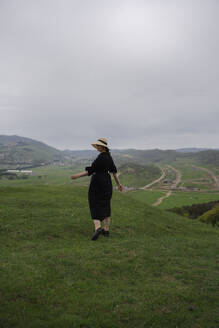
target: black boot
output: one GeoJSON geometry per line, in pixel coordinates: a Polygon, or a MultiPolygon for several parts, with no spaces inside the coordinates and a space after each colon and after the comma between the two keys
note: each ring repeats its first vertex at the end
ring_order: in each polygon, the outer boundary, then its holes
{"type": "Polygon", "coordinates": [[[99,229],[95,230],[95,232],[92,237],[91,240],[95,241],[96,240],[97,240],[102,231],[102,228],[97,228],[99,229]]]}
{"type": "Polygon", "coordinates": [[[104,229],[102,229],[102,233],[104,236],[105,237],[109,237],[109,231],[107,231],[104,229]]]}

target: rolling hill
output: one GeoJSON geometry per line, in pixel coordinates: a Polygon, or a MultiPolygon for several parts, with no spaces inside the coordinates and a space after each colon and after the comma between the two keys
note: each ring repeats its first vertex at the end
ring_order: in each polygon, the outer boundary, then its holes
{"type": "Polygon", "coordinates": [[[194,160],[195,159],[202,164],[207,165],[213,166],[215,167],[219,167],[219,151],[213,150],[205,150],[207,151],[202,151],[197,153],[193,155],[194,160]]]}
{"type": "MultiPolygon", "coordinates": [[[[44,143],[28,138],[16,136],[17,135],[11,136],[0,135],[0,166],[11,166],[15,167],[24,166],[37,166],[42,164],[57,163],[61,162],[66,163],[85,164],[97,156],[97,151],[92,149],[88,150],[68,150],[62,151],[49,146],[44,143]]],[[[128,163],[133,163],[143,165],[151,163],[158,164],[168,164],[183,159],[192,161],[205,165],[209,165],[217,167],[219,166],[219,150],[203,150],[191,148],[187,148],[182,151],[178,150],[165,150],[155,149],[149,150],[127,149],[112,149],[111,152],[118,166],[121,166],[128,163]]]]}
{"type": "Polygon", "coordinates": [[[18,167],[21,166],[23,167],[28,166],[35,166],[43,164],[60,161],[63,157],[62,152],[41,142],[28,138],[16,136],[17,135],[11,136],[0,135],[0,164],[2,165],[18,167]]]}

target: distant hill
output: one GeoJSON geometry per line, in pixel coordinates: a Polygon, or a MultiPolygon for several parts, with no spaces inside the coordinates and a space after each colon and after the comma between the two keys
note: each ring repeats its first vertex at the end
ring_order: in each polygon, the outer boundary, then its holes
{"type": "Polygon", "coordinates": [[[131,162],[142,164],[149,163],[169,163],[173,162],[178,159],[192,159],[202,164],[210,165],[215,167],[219,167],[219,149],[209,150],[195,151],[195,148],[191,148],[191,151],[185,151],[181,152],[174,150],[161,150],[157,149],[151,150],[138,150],[134,149],[122,150],[117,150],[113,151],[114,157],[121,164],[131,162]]]}
{"type": "Polygon", "coordinates": [[[197,153],[197,152],[209,150],[209,148],[179,148],[181,149],[176,149],[177,152],[186,153],[197,153]]]}
{"type": "MultiPolygon", "coordinates": [[[[66,150],[62,151],[49,146],[44,143],[28,138],[15,135],[12,136],[0,135],[0,166],[20,167],[35,166],[52,163],[70,163],[74,165],[88,163],[94,159],[99,154],[95,149],[84,150],[66,150]]],[[[188,158],[193,159],[203,164],[218,166],[219,164],[219,150],[202,150],[206,148],[183,148],[175,150],[165,150],[155,149],[149,150],[127,149],[112,149],[111,152],[114,159],[118,167],[119,166],[129,163],[133,163],[143,165],[151,163],[157,164],[162,163],[170,163],[180,158],[188,158]]]]}
{"type": "Polygon", "coordinates": [[[219,150],[208,150],[206,151],[202,151],[193,155],[194,158],[202,164],[205,164],[214,166],[219,167],[219,150]]]}
{"type": "Polygon", "coordinates": [[[49,146],[44,143],[28,138],[22,137],[15,135],[12,136],[0,135],[0,164],[2,165],[18,167],[19,166],[24,166],[22,167],[40,165],[59,161],[64,157],[61,151],[49,146]]]}
{"type": "Polygon", "coordinates": [[[93,158],[97,155],[97,151],[95,150],[65,150],[61,152],[66,156],[69,156],[75,158],[79,159],[77,160],[84,159],[88,159],[93,158]]]}
{"type": "MultiPolygon", "coordinates": [[[[117,165],[122,165],[128,163],[136,163],[141,164],[150,163],[158,163],[164,161],[168,162],[173,161],[178,157],[183,157],[186,155],[181,154],[174,150],[161,150],[157,149],[149,150],[127,149],[122,150],[116,149],[111,149],[111,153],[113,157],[117,163],[117,165]]],[[[63,152],[66,155],[70,155],[78,159],[91,159],[97,156],[97,150],[79,150],[73,151],[67,150],[63,152]]]]}
{"type": "Polygon", "coordinates": [[[184,156],[179,153],[178,153],[174,150],[162,150],[158,149],[146,150],[129,149],[125,150],[119,150],[115,151],[115,157],[119,157],[117,158],[125,162],[132,160],[133,162],[137,162],[141,164],[147,163],[150,162],[156,163],[168,161],[172,161],[179,157],[184,156]]]}

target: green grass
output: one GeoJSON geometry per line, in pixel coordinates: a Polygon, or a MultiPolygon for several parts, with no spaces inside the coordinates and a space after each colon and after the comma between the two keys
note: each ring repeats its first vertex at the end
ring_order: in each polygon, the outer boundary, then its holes
{"type": "Polygon", "coordinates": [[[157,199],[161,197],[166,193],[164,192],[163,192],[152,190],[143,190],[141,191],[132,191],[128,193],[128,196],[142,202],[146,204],[151,205],[155,202],[156,202],[157,199]]]}
{"type": "MultiPolygon", "coordinates": [[[[215,200],[219,200],[219,192],[172,192],[171,196],[163,200],[163,201],[158,207],[163,209],[167,209],[175,207],[180,207],[185,205],[189,205],[207,202],[215,200]]],[[[166,191],[146,190],[143,190],[139,191],[134,191],[128,192],[127,196],[135,199],[145,204],[152,205],[159,198],[163,196],[168,192],[166,191]]]]}
{"type": "Polygon", "coordinates": [[[159,208],[166,209],[172,208],[175,207],[180,207],[186,205],[198,204],[215,200],[219,200],[219,192],[207,192],[209,193],[201,192],[173,192],[170,197],[166,198],[159,206],[159,208]]]}
{"type": "Polygon", "coordinates": [[[185,219],[173,214],[146,205],[124,194],[115,192],[112,203],[112,216],[111,235],[108,239],[101,236],[95,243],[90,240],[93,228],[89,215],[87,200],[87,188],[70,185],[53,186],[0,187],[0,244],[0,327],[33,328],[87,327],[96,328],[114,328],[152,327],[156,328],[219,327],[218,307],[219,301],[218,289],[219,285],[219,231],[199,222],[185,219]]]}
{"type": "Polygon", "coordinates": [[[177,165],[176,168],[180,170],[182,174],[182,179],[185,180],[198,179],[202,179],[202,178],[206,179],[206,178],[211,180],[208,173],[192,166],[187,164],[183,164],[181,165],[177,165]]]}

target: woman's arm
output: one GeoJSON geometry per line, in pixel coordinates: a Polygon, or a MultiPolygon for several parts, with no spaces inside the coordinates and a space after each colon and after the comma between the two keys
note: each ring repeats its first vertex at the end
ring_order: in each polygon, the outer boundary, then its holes
{"type": "Polygon", "coordinates": [[[72,179],[76,179],[81,177],[88,176],[88,171],[86,171],[76,174],[72,175],[71,178],[72,179]]]}
{"type": "Polygon", "coordinates": [[[119,179],[117,175],[117,173],[113,173],[114,178],[116,183],[119,190],[122,191],[123,189],[122,185],[120,183],[119,179]]]}

